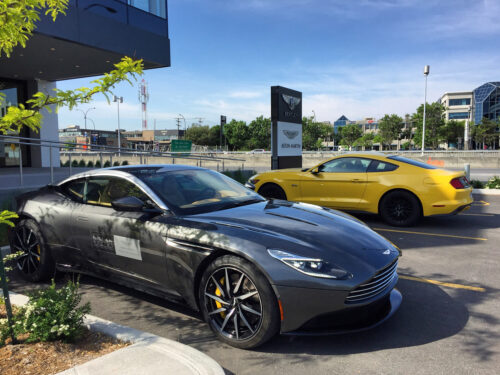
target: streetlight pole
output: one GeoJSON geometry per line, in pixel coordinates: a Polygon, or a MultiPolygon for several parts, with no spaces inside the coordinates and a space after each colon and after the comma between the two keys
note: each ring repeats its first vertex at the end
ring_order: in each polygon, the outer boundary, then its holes
{"type": "Polygon", "coordinates": [[[85,130],[87,130],[87,115],[90,110],[93,110],[97,108],[93,107],[90,107],[92,108],[89,108],[85,111],[82,110],[77,108],[76,110],[77,110],[83,113],[84,115],[84,122],[85,130]]]}
{"type": "Polygon", "coordinates": [[[123,97],[117,97],[115,94],[114,97],[113,102],[116,102],[117,104],[118,123],[118,156],[120,156],[121,144],[120,124],[120,119],[119,104],[122,103],[123,103],[123,97]]]}
{"type": "MultiPolygon", "coordinates": [[[[183,119],[184,125],[185,134],[184,132],[184,139],[186,136],[186,130],[187,132],[186,125],[186,121],[185,117],[181,114],[178,115],[183,119]]],[[[179,137],[179,134],[178,135],[179,137]]]]}
{"type": "Polygon", "coordinates": [[[422,138],[422,142],[421,155],[424,156],[425,144],[425,134],[426,114],[426,106],[427,86],[427,78],[429,74],[430,70],[430,66],[426,65],[424,68],[425,84],[424,99],[423,120],[422,138]]]}

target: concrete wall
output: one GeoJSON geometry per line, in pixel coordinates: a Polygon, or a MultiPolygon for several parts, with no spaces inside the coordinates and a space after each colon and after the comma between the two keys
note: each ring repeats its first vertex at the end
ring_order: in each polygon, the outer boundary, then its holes
{"type": "MultiPolygon", "coordinates": [[[[426,152],[424,157],[420,156],[420,152],[391,152],[391,154],[398,154],[412,159],[421,161],[442,168],[463,168],[466,163],[470,164],[471,168],[500,168],[500,152],[426,152]]],[[[260,171],[269,170],[271,167],[271,157],[269,153],[263,154],[232,153],[223,156],[245,160],[243,161],[236,161],[226,160],[223,162],[197,160],[166,157],[143,157],[142,163],[147,164],[169,164],[173,163],[178,164],[195,165],[218,170],[246,169],[260,171]]],[[[308,152],[303,155],[303,168],[312,167],[322,162],[340,154],[333,152],[318,152],[314,153],[308,152]]],[[[119,157],[107,155],[103,155],[103,162],[110,159],[112,163],[116,161],[121,163],[125,160],[132,165],[141,163],[140,157],[131,155],[123,155],[119,157]]],[[[78,153],[72,155],[72,160],[80,161],[82,158],[87,163],[90,159],[94,164],[99,159],[99,155],[95,154],[78,153]]],[[[67,161],[69,156],[61,155],[61,164],[67,161]]]]}

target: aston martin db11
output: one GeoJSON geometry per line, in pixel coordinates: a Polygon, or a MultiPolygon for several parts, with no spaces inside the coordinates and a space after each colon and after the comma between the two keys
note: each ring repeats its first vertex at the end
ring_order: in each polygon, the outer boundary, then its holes
{"type": "Polygon", "coordinates": [[[56,269],[93,275],[175,301],[182,302],[199,311],[217,336],[228,344],[242,348],[251,348],[260,345],[279,332],[283,334],[317,334],[349,332],[373,327],[388,319],[400,306],[401,294],[396,290],[399,249],[358,220],[344,213],[313,205],[273,199],[267,200],[226,176],[207,169],[177,165],[147,165],[101,169],[74,175],[58,184],[22,195],[17,200],[19,218],[9,236],[12,250],[24,252],[17,262],[18,269],[25,278],[35,282],[52,277],[56,269]]]}

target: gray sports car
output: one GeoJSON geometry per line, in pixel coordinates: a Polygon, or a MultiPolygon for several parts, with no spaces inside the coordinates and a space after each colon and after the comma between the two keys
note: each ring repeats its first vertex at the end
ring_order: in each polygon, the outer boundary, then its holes
{"type": "Polygon", "coordinates": [[[396,290],[399,249],[358,220],[344,213],[307,204],[265,199],[226,176],[207,169],[178,165],[146,165],[101,169],[72,176],[55,186],[50,186],[17,197],[19,219],[9,236],[12,250],[25,252],[18,260],[18,269],[29,280],[38,281],[52,277],[56,269],[91,274],[166,298],[187,304],[201,313],[217,336],[228,344],[242,348],[251,348],[263,344],[278,332],[285,334],[319,334],[347,332],[370,328],[388,319],[401,304],[401,294],[396,290]]]}

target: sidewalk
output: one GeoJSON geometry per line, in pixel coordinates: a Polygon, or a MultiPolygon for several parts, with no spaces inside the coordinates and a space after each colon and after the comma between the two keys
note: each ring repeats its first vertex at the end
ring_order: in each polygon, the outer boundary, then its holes
{"type": "MultiPolygon", "coordinates": [[[[137,375],[162,374],[185,375],[224,375],[224,371],[220,365],[208,356],[195,349],[180,343],[151,334],[117,324],[88,314],[85,319],[85,323],[90,330],[100,332],[116,339],[132,342],[131,345],[62,372],[56,375],[137,375]]],[[[19,305],[25,304],[28,300],[26,296],[15,293],[10,293],[12,304],[19,305]]]]}

